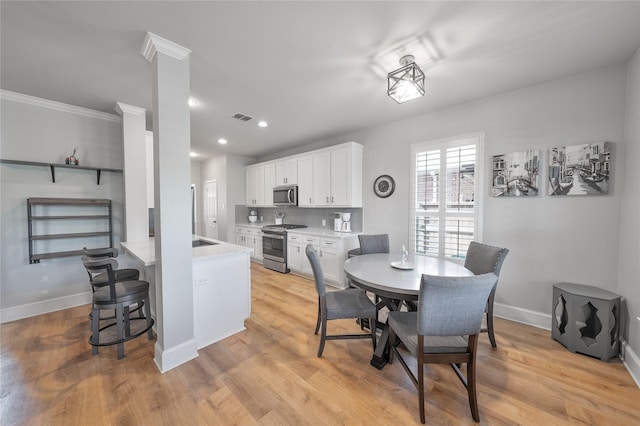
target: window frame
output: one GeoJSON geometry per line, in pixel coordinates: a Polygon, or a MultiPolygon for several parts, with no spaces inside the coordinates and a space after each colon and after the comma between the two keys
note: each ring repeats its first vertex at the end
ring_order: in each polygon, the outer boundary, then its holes
{"type": "MultiPolygon", "coordinates": [[[[415,253],[416,241],[416,218],[430,215],[418,214],[415,203],[417,187],[416,182],[416,157],[420,152],[440,150],[442,159],[446,159],[446,149],[475,144],[476,150],[476,156],[474,168],[474,207],[473,211],[474,225],[474,240],[482,242],[483,218],[483,205],[486,187],[484,176],[487,165],[484,155],[484,132],[472,133],[411,144],[410,153],[410,172],[409,229],[411,253],[418,255],[435,257],[463,264],[465,258],[444,257],[444,218],[457,215],[454,212],[448,214],[444,205],[439,209],[437,215],[439,219],[439,230],[438,255],[415,253]]],[[[441,189],[440,193],[446,192],[446,187],[441,189]]]]}

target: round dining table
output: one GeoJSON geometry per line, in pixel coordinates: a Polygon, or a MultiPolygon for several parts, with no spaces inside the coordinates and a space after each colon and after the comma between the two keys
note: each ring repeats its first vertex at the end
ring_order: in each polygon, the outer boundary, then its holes
{"type": "MultiPolygon", "coordinates": [[[[423,274],[438,276],[454,277],[473,276],[473,272],[458,263],[428,256],[408,255],[403,263],[401,253],[381,253],[361,255],[347,259],[344,264],[344,272],[353,285],[375,294],[379,300],[377,306],[380,310],[384,305],[390,310],[398,310],[404,302],[411,309],[415,309],[423,274]]],[[[389,351],[388,340],[388,326],[386,322],[375,325],[383,329],[370,364],[381,370],[386,365],[389,351]]]]}

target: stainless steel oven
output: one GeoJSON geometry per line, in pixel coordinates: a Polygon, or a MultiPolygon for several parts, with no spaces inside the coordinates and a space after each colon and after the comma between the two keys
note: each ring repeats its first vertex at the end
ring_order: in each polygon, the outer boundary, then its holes
{"type": "Polygon", "coordinates": [[[267,268],[283,273],[288,273],[287,260],[287,229],[304,228],[304,225],[270,225],[262,227],[263,265],[267,268]]]}

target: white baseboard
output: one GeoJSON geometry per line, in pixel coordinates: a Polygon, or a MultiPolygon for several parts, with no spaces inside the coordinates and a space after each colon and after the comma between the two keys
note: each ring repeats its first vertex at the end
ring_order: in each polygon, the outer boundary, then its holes
{"type": "Polygon", "coordinates": [[[551,330],[552,319],[551,315],[535,311],[498,303],[494,303],[494,316],[497,317],[532,326],[548,330],[551,330]]]}
{"type": "Polygon", "coordinates": [[[640,388],[640,357],[632,349],[627,343],[626,341],[622,340],[621,345],[621,357],[625,366],[627,370],[638,387],[640,388]]]}
{"type": "Polygon", "coordinates": [[[91,303],[92,297],[91,291],[66,296],[15,306],[0,309],[0,323],[4,323],[39,315],[60,310],[91,303]]]}
{"type": "Polygon", "coordinates": [[[197,357],[198,357],[197,346],[194,338],[179,345],[166,350],[161,347],[157,341],[155,345],[155,352],[154,361],[160,372],[164,373],[172,369],[197,357]]]}

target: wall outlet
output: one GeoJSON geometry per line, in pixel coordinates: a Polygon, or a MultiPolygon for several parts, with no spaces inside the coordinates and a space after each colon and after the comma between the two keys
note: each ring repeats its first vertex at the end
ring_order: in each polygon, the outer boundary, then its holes
{"type": "Polygon", "coordinates": [[[324,219],[322,219],[321,224],[322,222],[322,227],[326,227],[326,220],[324,219]]]}

